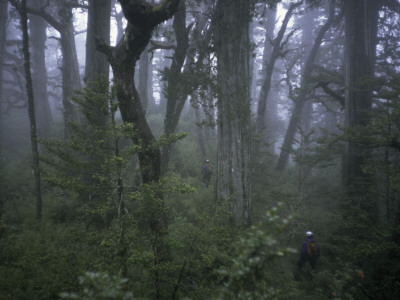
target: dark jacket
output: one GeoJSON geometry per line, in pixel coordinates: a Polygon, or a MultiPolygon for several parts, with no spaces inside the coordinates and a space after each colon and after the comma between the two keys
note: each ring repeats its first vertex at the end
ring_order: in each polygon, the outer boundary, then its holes
{"type": "MultiPolygon", "coordinates": [[[[306,238],[303,243],[301,248],[300,255],[300,261],[302,261],[308,258],[307,247],[308,241],[315,242],[316,242],[315,239],[311,238],[306,238]]],[[[317,259],[320,255],[320,248],[318,244],[317,243],[318,251],[316,257],[317,259]]]]}
{"type": "Polygon", "coordinates": [[[211,174],[213,170],[212,166],[210,164],[206,165],[208,164],[204,164],[202,168],[201,173],[205,175],[211,175],[211,174]]]}

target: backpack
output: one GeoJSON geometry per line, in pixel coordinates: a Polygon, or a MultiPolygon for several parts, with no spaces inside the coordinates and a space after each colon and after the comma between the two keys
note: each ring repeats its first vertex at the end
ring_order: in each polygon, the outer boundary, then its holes
{"type": "Polygon", "coordinates": [[[307,254],[311,256],[317,256],[318,254],[318,246],[316,242],[314,241],[307,241],[307,254]]]}
{"type": "Polygon", "coordinates": [[[204,173],[207,175],[211,175],[212,171],[212,167],[210,166],[205,165],[204,169],[204,173]]]}

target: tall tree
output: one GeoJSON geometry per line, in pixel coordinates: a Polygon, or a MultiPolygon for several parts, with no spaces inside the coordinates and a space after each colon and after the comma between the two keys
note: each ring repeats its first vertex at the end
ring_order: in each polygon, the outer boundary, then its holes
{"type": "MultiPolygon", "coordinates": [[[[188,36],[190,28],[186,28],[186,8],[185,1],[181,1],[177,12],[174,17],[173,24],[176,40],[176,47],[175,47],[171,65],[166,74],[167,80],[167,86],[166,91],[167,103],[166,112],[164,120],[164,133],[167,138],[175,132],[180,118],[181,113],[187,98],[188,93],[184,91],[184,86],[182,68],[186,58],[189,45],[188,36]]],[[[162,146],[162,173],[166,172],[170,157],[171,144],[168,143],[162,146]]]]}
{"type": "Polygon", "coordinates": [[[37,131],[35,114],[35,110],[33,88],[31,72],[30,54],[29,47],[28,19],[27,15],[26,0],[16,1],[18,0],[10,0],[12,4],[16,7],[21,17],[21,26],[23,37],[23,49],[24,63],[26,86],[27,93],[28,99],[28,112],[30,123],[30,132],[32,153],[33,165],[33,171],[35,183],[36,209],[36,219],[41,221],[42,213],[42,205],[41,184],[41,180],[39,168],[39,156],[37,138],[37,131]]]}
{"type": "Polygon", "coordinates": [[[304,106],[308,99],[307,97],[311,89],[310,78],[315,68],[315,62],[325,34],[332,24],[333,24],[335,12],[335,1],[332,0],[329,7],[328,18],[323,26],[319,29],[309,53],[302,69],[300,89],[295,98],[294,105],[290,120],[283,143],[277,164],[275,168],[278,170],[282,170],[286,168],[294,139],[304,106]]]}
{"type": "Polygon", "coordinates": [[[216,7],[215,24],[215,46],[217,57],[218,83],[218,151],[217,174],[217,196],[219,201],[232,200],[233,213],[236,224],[240,226],[250,226],[251,202],[250,157],[250,106],[249,83],[250,78],[249,61],[250,48],[249,39],[250,5],[249,1],[245,0],[232,1],[228,0],[219,0],[216,7]]]}
{"type": "MultiPolygon", "coordinates": [[[[84,81],[86,85],[90,85],[94,81],[100,78],[109,81],[109,64],[104,54],[96,50],[96,39],[101,39],[106,45],[110,45],[111,0],[89,0],[86,46],[86,57],[84,81]]],[[[99,107],[92,113],[96,115],[98,126],[105,125],[106,122],[103,110],[104,108],[99,107]]]]}
{"type": "Polygon", "coordinates": [[[6,31],[8,16],[8,0],[0,0],[0,154],[3,149],[3,120],[2,122],[3,114],[3,104],[4,100],[3,91],[3,64],[5,53],[6,31]]]}
{"type": "Polygon", "coordinates": [[[153,5],[141,0],[130,1],[124,0],[120,0],[124,15],[128,22],[123,38],[119,42],[116,47],[108,47],[104,43],[99,45],[99,49],[105,53],[113,69],[117,96],[123,121],[134,125],[135,132],[132,136],[133,142],[141,147],[141,151],[138,153],[143,183],[157,182],[160,177],[160,150],[156,145],[154,136],[152,133],[145,117],[140,98],[134,83],[135,65],[150,40],[152,32],[160,23],[172,17],[176,10],[179,4],[179,0],[166,0],[157,5],[153,5]]]}
{"type": "MultiPolygon", "coordinates": [[[[257,123],[256,131],[260,134],[265,133],[266,117],[266,109],[267,105],[268,95],[270,91],[273,73],[277,59],[284,54],[282,50],[287,43],[289,37],[293,34],[289,34],[287,39],[283,42],[284,35],[285,35],[288,23],[292,16],[296,8],[302,4],[302,1],[290,4],[288,9],[282,22],[281,27],[277,35],[273,40],[271,36],[266,35],[272,33],[267,31],[266,32],[265,40],[269,42],[272,41],[272,47],[266,47],[264,55],[266,56],[265,60],[262,84],[258,100],[257,120],[256,125],[257,123]]],[[[275,16],[271,13],[270,16],[272,18],[275,16]]],[[[268,24],[271,26],[273,24],[268,24]]],[[[274,20],[269,21],[273,22],[274,20]]]]}
{"type": "MultiPolygon", "coordinates": [[[[113,70],[116,94],[122,118],[124,123],[133,125],[131,138],[136,146],[140,147],[138,154],[140,168],[142,181],[145,185],[159,182],[161,174],[160,151],[154,136],[147,122],[140,98],[134,82],[135,68],[137,62],[150,40],[153,31],[159,24],[172,17],[179,5],[179,0],[164,0],[160,4],[154,5],[142,0],[119,0],[128,23],[123,36],[115,47],[110,47],[103,43],[98,45],[98,49],[104,52],[113,70]]],[[[154,261],[155,277],[155,292],[154,299],[160,299],[160,293],[159,264],[163,261],[167,260],[169,255],[163,237],[166,233],[166,219],[155,211],[148,219],[148,224],[154,236],[153,252],[155,257],[154,261]]],[[[156,193],[155,197],[163,203],[161,193],[156,193]]]]}
{"type": "MultiPolygon", "coordinates": [[[[370,79],[374,77],[376,56],[378,12],[382,1],[353,0],[344,2],[345,20],[345,84],[346,88],[345,95],[345,128],[351,132],[359,129],[368,125],[370,121],[370,111],[372,107],[372,91],[370,83],[370,79]]],[[[359,201],[372,218],[376,215],[375,204],[371,203],[369,187],[372,181],[363,169],[370,156],[369,150],[358,143],[350,141],[346,143],[345,152],[344,171],[343,169],[344,182],[350,200],[359,201]]]]}
{"type": "Polygon", "coordinates": [[[101,39],[106,45],[110,45],[110,34],[111,12],[111,0],[89,0],[86,45],[86,58],[84,82],[87,84],[95,80],[97,76],[104,77],[107,81],[109,78],[109,64],[104,54],[96,50],[96,39],[101,39]]]}
{"type": "Polygon", "coordinates": [[[63,105],[64,131],[64,137],[68,138],[70,133],[69,130],[69,121],[77,121],[77,115],[75,107],[71,101],[71,97],[75,90],[79,90],[82,88],[79,70],[79,66],[76,49],[75,36],[75,31],[73,23],[73,15],[72,10],[75,4],[70,1],[56,1],[51,5],[39,9],[35,7],[29,7],[29,13],[38,15],[44,18],[53,28],[59,32],[60,36],[60,41],[62,56],[62,65],[61,69],[62,75],[63,105]]]}
{"type": "MultiPolygon", "coordinates": [[[[40,16],[34,15],[29,16],[30,27],[30,32],[32,52],[32,66],[34,95],[36,110],[36,118],[38,122],[38,133],[40,137],[47,137],[52,121],[52,117],[50,109],[49,98],[47,88],[47,73],[45,57],[46,45],[46,39],[47,23],[40,16]]],[[[43,7],[47,4],[47,0],[33,1],[31,0],[27,2],[30,6],[43,7]]]]}

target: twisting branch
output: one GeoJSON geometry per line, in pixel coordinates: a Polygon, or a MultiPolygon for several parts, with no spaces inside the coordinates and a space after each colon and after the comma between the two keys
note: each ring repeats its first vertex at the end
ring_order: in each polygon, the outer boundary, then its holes
{"type": "Polygon", "coordinates": [[[345,98],[339,94],[335,92],[335,91],[328,87],[329,82],[325,82],[321,81],[322,82],[318,82],[314,88],[315,89],[319,87],[321,87],[325,93],[331,96],[341,104],[342,108],[346,107],[345,106],[345,98]]]}

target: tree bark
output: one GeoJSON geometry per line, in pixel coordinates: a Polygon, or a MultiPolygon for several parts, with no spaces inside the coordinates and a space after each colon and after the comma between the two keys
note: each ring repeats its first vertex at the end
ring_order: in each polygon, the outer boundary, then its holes
{"type": "Polygon", "coordinates": [[[6,31],[8,15],[8,0],[0,0],[0,156],[3,150],[3,104],[4,100],[3,89],[3,82],[4,78],[3,71],[3,65],[5,54],[6,31]]]}
{"type": "Polygon", "coordinates": [[[96,50],[96,39],[100,39],[109,46],[110,44],[110,29],[111,7],[111,0],[89,0],[88,19],[86,46],[86,58],[84,82],[87,84],[95,80],[97,76],[103,76],[108,82],[109,76],[109,64],[104,54],[96,50]]]}
{"type": "MultiPolygon", "coordinates": [[[[110,47],[104,44],[99,44],[98,48],[106,54],[107,58],[110,63],[113,70],[117,99],[119,103],[119,107],[123,121],[127,124],[133,124],[132,141],[141,148],[138,154],[140,168],[143,184],[150,184],[157,183],[160,178],[160,150],[147,122],[140,98],[136,88],[134,80],[135,76],[135,66],[141,54],[149,43],[152,33],[156,26],[173,16],[177,9],[179,4],[179,0],[166,0],[157,5],[152,5],[144,1],[138,0],[120,0],[124,15],[128,22],[123,38],[119,42],[116,47],[110,47]]],[[[168,248],[164,242],[167,226],[165,217],[157,215],[161,212],[156,212],[148,218],[149,226],[154,235],[153,247],[155,271],[155,293],[154,298],[158,300],[161,296],[160,291],[159,264],[166,261],[169,255],[168,248]]],[[[159,191],[155,196],[162,201],[162,195],[159,191]]]]}
{"type": "MultiPolygon", "coordinates": [[[[350,130],[365,127],[370,123],[369,113],[372,107],[372,91],[368,83],[368,79],[374,78],[376,55],[377,33],[377,27],[378,13],[381,1],[354,0],[345,2],[345,82],[345,129],[350,130]]],[[[375,216],[376,203],[371,202],[370,196],[371,178],[362,170],[370,155],[369,150],[358,143],[347,141],[345,148],[345,154],[343,175],[344,182],[349,199],[353,202],[355,201],[362,205],[373,219],[375,216]]]]}
{"type": "Polygon", "coordinates": [[[62,79],[63,101],[64,129],[64,138],[67,139],[70,135],[69,123],[78,121],[78,118],[75,106],[71,101],[71,97],[73,96],[75,90],[80,90],[82,87],[80,79],[79,66],[77,57],[72,16],[72,12],[68,12],[71,13],[71,18],[66,19],[60,32],[61,38],[60,40],[63,58],[62,69],[62,79]]]}
{"type": "Polygon", "coordinates": [[[135,66],[141,54],[150,41],[151,34],[155,27],[172,16],[175,12],[179,4],[179,0],[174,0],[164,1],[158,5],[151,5],[144,1],[136,0],[137,1],[120,0],[123,11],[128,23],[124,36],[115,48],[108,47],[103,44],[98,46],[107,56],[114,72],[114,78],[117,98],[120,105],[120,109],[123,121],[134,125],[135,134],[132,135],[133,142],[141,147],[141,151],[138,153],[143,183],[157,182],[160,177],[160,151],[157,145],[154,137],[146,120],[145,115],[140,98],[134,83],[135,66]]]}
{"type": "MultiPolygon", "coordinates": [[[[106,45],[110,45],[110,29],[111,7],[111,0],[89,0],[87,35],[86,42],[86,57],[84,83],[89,86],[91,83],[101,77],[108,82],[109,78],[109,70],[110,66],[104,54],[96,50],[96,39],[101,39],[106,45]]],[[[105,126],[107,121],[106,116],[103,111],[103,108],[99,107],[93,113],[95,117],[95,123],[100,126],[105,126]]]]}
{"type": "Polygon", "coordinates": [[[215,21],[215,47],[217,55],[218,87],[219,91],[218,100],[218,142],[217,183],[217,197],[219,201],[225,201],[232,198],[233,215],[237,226],[250,226],[251,202],[250,159],[250,100],[249,89],[250,85],[249,54],[250,50],[249,39],[250,3],[246,0],[235,1],[225,0],[219,0],[217,3],[215,21]]]}

